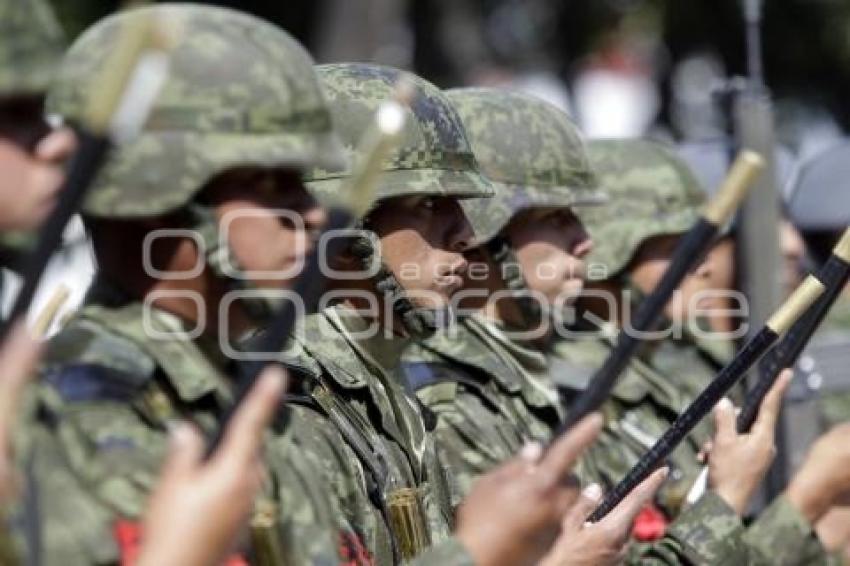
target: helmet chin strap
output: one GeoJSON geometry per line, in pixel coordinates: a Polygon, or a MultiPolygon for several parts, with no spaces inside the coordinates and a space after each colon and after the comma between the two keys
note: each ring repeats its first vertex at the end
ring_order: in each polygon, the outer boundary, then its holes
{"type": "MultiPolygon", "coordinates": [[[[436,332],[451,323],[453,313],[450,306],[439,308],[428,308],[416,305],[411,299],[408,294],[395,275],[382,260],[378,272],[374,277],[376,291],[389,301],[394,314],[401,320],[403,328],[411,338],[419,340],[428,338],[436,332]]],[[[377,251],[369,238],[363,236],[355,239],[350,246],[350,250],[361,262],[365,266],[370,265],[375,259],[377,251]]]]}
{"type": "Polygon", "coordinates": [[[507,289],[515,293],[513,300],[519,311],[522,321],[525,330],[533,330],[541,325],[544,321],[544,313],[539,302],[530,295],[527,283],[522,273],[521,267],[509,239],[505,236],[497,235],[485,244],[488,253],[495,264],[499,267],[504,284],[507,289]]]}
{"type": "MultiPolygon", "coordinates": [[[[226,282],[228,291],[267,291],[259,288],[246,277],[233,277],[234,271],[238,273],[244,272],[230,246],[221,235],[218,222],[213,211],[207,206],[195,202],[186,207],[192,219],[192,227],[201,238],[205,248],[205,262],[217,277],[226,282]]],[[[239,302],[252,322],[258,326],[263,326],[269,322],[282,303],[282,298],[261,292],[253,296],[239,298],[239,302]]]]}

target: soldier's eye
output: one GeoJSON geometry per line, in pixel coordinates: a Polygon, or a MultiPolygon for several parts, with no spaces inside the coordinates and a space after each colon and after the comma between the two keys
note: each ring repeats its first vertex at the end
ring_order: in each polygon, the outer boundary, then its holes
{"type": "Polygon", "coordinates": [[[428,197],[423,199],[420,205],[424,208],[431,210],[435,209],[437,206],[437,199],[433,197],[428,197]]]}

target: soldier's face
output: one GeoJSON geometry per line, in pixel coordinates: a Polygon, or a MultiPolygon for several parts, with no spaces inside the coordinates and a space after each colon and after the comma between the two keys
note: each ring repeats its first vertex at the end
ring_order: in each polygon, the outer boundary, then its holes
{"type": "MultiPolygon", "coordinates": [[[[254,169],[238,169],[220,176],[205,189],[204,197],[213,207],[237,261],[243,270],[285,273],[294,271],[293,267],[311,248],[317,235],[326,222],[326,213],[308,193],[295,172],[254,169]]],[[[276,277],[252,280],[260,288],[278,288],[290,285],[298,273],[293,273],[286,278],[276,277]]]]}
{"type": "MultiPolygon", "coordinates": [[[[631,279],[640,291],[646,294],[652,292],[658,284],[669,266],[680,238],[678,235],[666,235],[651,238],[642,244],[632,264],[630,273],[631,279]]],[[[668,303],[665,309],[665,314],[672,322],[683,323],[689,319],[689,308],[697,305],[701,293],[708,289],[714,277],[713,270],[713,264],[707,256],[686,278],[668,303]]]]}
{"type": "Polygon", "coordinates": [[[705,261],[694,271],[687,276],[680,287],[681,295],[681,304],[687,309],[698,307],[701,313],[706,313],[711,328],[720,331],[731,331],[735,321],[729,318],[728,312],[732,310],[735,306],[729,293],[735,289],[735,252],[734,239],[727,236],[716,242],[707,255],[705,261]]]}
{"type": "Polygon", "coordinates": [[[552,304],[559,299],[568,305],[582,291],[586,269],[584,258],[592,249],[592,243],[580,220],[569,209],[537,209],[517,216],[506,228],[506,233],[513,247],[527,285],[531,290],[542,294],[552,304]]]}
{"type": "Polygon", "coordinates": [[[21,145],[0,136],[0,208],[0,230],[29,230],[38,227],[45,219],[54,205],[59,189],[64,177],[62,164],[73,152],[75,145],[75,138],[67,129],[49,134],[37,143],[33,152],[29,153],[21,145]]]}
{"type": "Polygon", "coordinates": [[[381,245],[382,260],[395,275],[414,303],[425,308],[441,308],[448,304],[451,297],[463,284],[463,276],[468,264],[462,253],[470,246],[473,237],[473,231],[457,200],[446,197],[425,197],[413,196],[391,199],[383,203],[370,215],[369,226],[378,235],[381,245]]]}

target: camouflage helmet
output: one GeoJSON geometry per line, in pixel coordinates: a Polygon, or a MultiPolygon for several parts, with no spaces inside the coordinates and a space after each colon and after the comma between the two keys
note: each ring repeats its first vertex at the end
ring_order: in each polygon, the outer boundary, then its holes
{"type": "Polygon", "coordinates": [[[577,127],[566,114],[550,104],[530,95],[499,89],[467,88],[447,91],[447,96],[458,111],[483,173],[493,184],[495,195],[492,199],[464,202],[463,206],[480,242],[489,241],[503,229],[514,215],[529,208],[570,207],[604,202],[605,196],[597,187],[596,179],[588,159],[585,144],[577,127]]]}
{"type": "MultiPolygon", "coordinates": [[[[460,119],[443,92],[424,79],[408,74],[415,90],[398,146],[386,162],[378,179],[374,200],[418,194],[464,198],[492,196],[492,188],[480,173],[460,119]]],[[[372,125],[378,106],[393,95],[394,86],[404,73],[396,69],[372,64],[348,63],[317,66],[317,73],[330,107],[335,127],[346,149],[349,165],[353,166],[360,158],[360,141],[372,125]]],[[[305,180],[314,191],[331,195],[336,194],[352,172],[350,168],[335,172],[317,168],[305,175],[305,180]]]]}
{"type": "Polygon", "coordinates": [[[588,149],[592,165],[600,177],[601,185],[610,198],[608,205],[588,212],[584,219],[595,246],[588,259],[588,265],[604,265],[607,277],[615,276],[625,269],[643,242],[655,236],[683,234],[697,221],[706,197],[705,192],[687,165],[671,148],[643,139],[590,141],[588,149]]]}
{"type": "Polygon", "coordinates": [[[70,121],[79,120],[84,109],[89,85],[115,45],[123,26],[137,18],[154,17],[157,25],[173,26],[180,34],[171,52],[170,72],[140,136],[114,150],[89,193],[82,211],[89,216],[129,219],[161,215],[188,204],[208,181],[230,168],[245,166],[303,169],[316,166],[341,167],[342,154],[307,51],[285,31],[252,16],[228,9],[190,4],[162,4],[123,12],[100,21],[87,31],[71,47],[48,97],[48,110],[70,121]]]}
{"type": "Polygon", "coordinates": [[[64,35],[50,7],[45,0],[0,0],[0,84],[0,97],[21,95],[40,94],[47,90],[50,79],[54,74],[65,47],[64,35]]]}

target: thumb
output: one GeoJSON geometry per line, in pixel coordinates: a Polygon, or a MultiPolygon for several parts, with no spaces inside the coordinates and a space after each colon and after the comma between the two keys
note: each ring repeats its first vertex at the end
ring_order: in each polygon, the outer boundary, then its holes
{"type": "Polygon", "coordinates": [[[562,523],[562,529],[565,534],[578,532],[582,528],[588,517],[599,504],[603,494],[602,489],[598,484],[594,483],[585,488],[582,492],[580,497],[568,511],[562,523]]]}
{"type": "Polygon", "coordinates": [[[752,431],[754,434],[763,435],[767,434],[772,436],[774,433],[784,394],[788,387],[793,376],[793,372],[788,369],[784,369],[781,373],[765,397],[759,409],[758,415],[752,431]]]}
{"type": "Polygon", "coordinates": [[[735,410],[733,404],[728,398],[724,397],[716,406],[714,410],[715,430],[715,443],[733,440],[737,435],[735,410]]]}
{"type": "Polygon", "coordinates": [[[652,474],[627,495],[617,507],[601,521],[611,524],[615,529],[622,531],[626,537],[636,517],[641,510],[653,497],[667,477],[669,468],[663,467],[652,474]]]}

